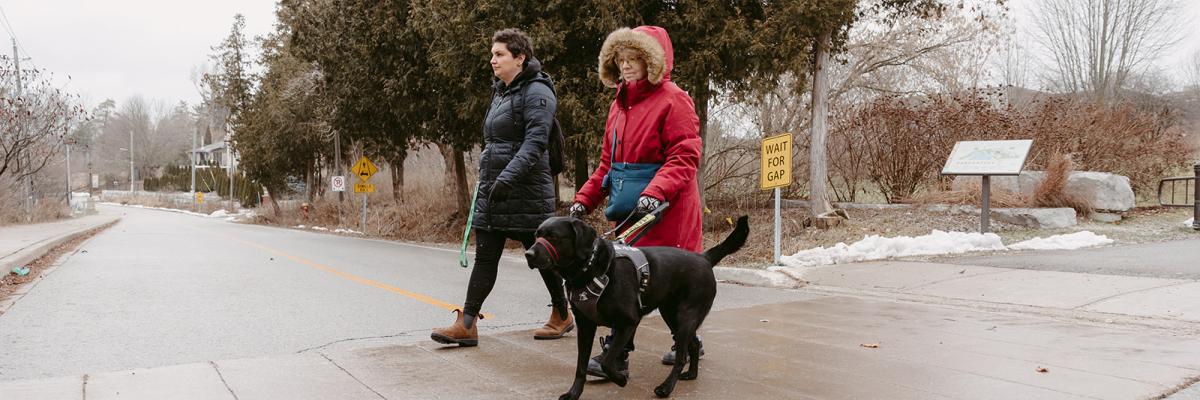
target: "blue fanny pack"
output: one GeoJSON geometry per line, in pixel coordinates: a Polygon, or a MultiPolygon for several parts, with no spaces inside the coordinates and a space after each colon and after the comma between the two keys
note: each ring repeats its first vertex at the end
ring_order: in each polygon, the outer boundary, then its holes
{"type": "MultiPolygon", "coordinates": [[[[601,186],[609,191],[609,198],[608,205],[604,211],[606,218],[611,221],[622,221],[635,211],[639,197],[656,175],[662,164],[646,163],[626,163],[613,161],[609,173],[604,178],[601,186]]],[[[612,145],[611,158],[615,161],[617,153],[617,132],[614,128],[612,145]]]]}

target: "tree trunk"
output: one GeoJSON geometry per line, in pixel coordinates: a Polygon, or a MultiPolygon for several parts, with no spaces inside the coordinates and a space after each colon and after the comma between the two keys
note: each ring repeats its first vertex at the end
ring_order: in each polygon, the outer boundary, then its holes
{"type": "Polygon", "coordinates": [[[456,195],[457,199],[459,215],[465,218],[468,214],[470,205],[469,205],[471,189],[468,186],[465,171],[464,151],[458,149],[454,149],[453,154],[454,173],[456,182],[457,191],[456,195]]]}
{"type": "Polygon", "coordinates": [[[314,169],[312,163],[308,163],[306,167],[305,176],[306,187],[305,194],[306,201],[310,203],[314,202],[315,187],[315,183],[314,169]]]}
{"type": "Polygon", "coordinates": [[[588,149],[584,146],[575,146],[573,149],[574,179],[574,185],[576,193],[585,185],[590,176],[591,171],[590,171],[588,163],[588,149]]]}
{"type": "Polygon", "coordinates": [[[393,192],[392,192],[394,201],[398,204],[403,203],[404,171],[404,162],[407,156],[407,152],[403,152],[398,155],[398,159],[391,162],[391,177],[393,192]]]}
{"type": "Polygon", "coordinates": [[[271,202],[272,210],[273,208],[273,213],[276,218],[280,218],[281,214],[278,202],[277,201],[277,191],[272,189],[268,186],[267,191],[271,202]]]}
{"type": "Polygon", "coordinates": [[[828,202],[827,185],[827,178],[826,139],[828,134],[827,119],[828,74],[829,50],[831,39],[831,31],[822,32],[814,45],[814,56],[812,91],[811,106],[812,104],[810,156],[810,191],[809,202],[811,215],[815,217],[829,211],[831,207],[828,202]]]}
{"type": "Polygon", "coordinates": [[[705,185],[704,171],[707,166],[705,159],[708,129],[707,128],[709,100],[711,96],[707,79],[702,79],[700,83],[696,86],[696,93],[694,98],[696,110],[699,121],[699,135],[702,141],[702,148],[700,160],[697,171],[697,183],[699,191],[701,210],[706,209],[705,185]]]}
{"type": "Polygon", "coordinates": [[[455,164],[453,155],[455,151],[451,145],[439,143],[437,143],[438,149],[443,159],[444,165],[443,188],[451,188],[454,181],[455,183],[455,164]]]}

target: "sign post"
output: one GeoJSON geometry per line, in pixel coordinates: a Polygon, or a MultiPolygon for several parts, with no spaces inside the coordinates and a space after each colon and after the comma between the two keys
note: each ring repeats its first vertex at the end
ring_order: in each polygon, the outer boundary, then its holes
{"type": "Polygon", "coordinates": [[[351,171],[360,178],[361,183],[355,184],[355,193],[363,193],[362,200],[362,205],[360,227],[363,233],[367,232],[366,225],[366,221],[368,201],[368,197],[367,193],[374,193],[374,186],[366,182],[379,170],[367,157],[362,156],[355,164],[351,171]]]}
{"type": "Polygon", "coordinates": [[[980,233],[988,233],[990,223],[990,176],[1019,176],[1032,144],[1032,140],[1004,140],[1000,141],[962,141],[956,143],[940,175],[981,175],[982,191],[981,220],[980,233]]]}
{"type": "Polygon", "coordinates": [[[764,190],[769,189],[774,189],[774,198],[775,202],[774,213],[774,263],[778,266],[781,262],[781,223],[780,206],[781,188],[790,185],[792,173],[791,163],[792,147],[792,136],[789,132],[772,137],[764,138],[761,145],[762,149],[760,175],[760,188],[764,190]]]}

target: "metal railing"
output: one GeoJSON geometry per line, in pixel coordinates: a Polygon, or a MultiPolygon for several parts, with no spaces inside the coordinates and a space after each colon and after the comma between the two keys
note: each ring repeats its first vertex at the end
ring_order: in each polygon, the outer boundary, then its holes
{"type": "Polygon", "coordinates": [[[1200,179],[1200,163],[1194,164],[1194,176],[1172,177],[1161,179],[1158,186],[1158,200],[1160,205],[1167,207],[1188,207],[1193,208],[1193,220],[1192,227],[1200,231],[1200,185],[1196,185],[1200,179]]]}

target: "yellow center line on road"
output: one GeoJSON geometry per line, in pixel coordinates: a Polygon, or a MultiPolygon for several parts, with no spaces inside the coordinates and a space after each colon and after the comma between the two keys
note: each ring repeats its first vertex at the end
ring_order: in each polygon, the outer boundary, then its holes
{"type": "MultiPolygon", "coordinates": [[[[378,288],[404,296],[421,302],[448,310],[462,309],[460,306],[442,301],[429,296],[409,291],[377,281],[357,276],[307,259],[289,254],[276,249],[261,245],[256,243],[234,239],[236,241],[245,244],[310,267],[336,275],[357,283],[378,288]]],[[[492,314],[486,313],[481,313],[483,318],[492,318],[492,314]]]]}

